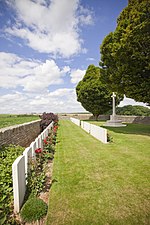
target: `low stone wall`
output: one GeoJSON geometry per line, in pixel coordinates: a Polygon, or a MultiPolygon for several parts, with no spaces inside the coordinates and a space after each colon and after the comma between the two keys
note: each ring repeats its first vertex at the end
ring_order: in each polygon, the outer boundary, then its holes
{"type": "Polygon", "coordinates": [[[5,145],[13,144],[18,145],[25,147],[29,146],[32,141],[37,137],[40,132],[40,120],[36,120],[36,121],[26,123],[9,127],[0,129],[0,146],[5,145]]]}
{"type": "Polygon", "coordinates": [[[79,114],[81,113],[71,114],[72,113],[68,114],[70,113],[63,114],[59,113],[61,114],[58,114],[59,120],[70,120],[71,117],[81,120],[87,120],[93,115],[91,114],[79,114]]]}
{"type": "Polygon", "coordinates": [[[121,116],[117,115],[117,118],[123,120],[121,121],[127,123],[142,124],[149,124],[150,126],[150,117],[146,116],[121,116]]]}
{"type": "MultiPolygon", "coordinates": [[[[119,120],[123,120],[121,121],[127,123],[142,124],[146,124],[150,125],[150,116],[129,116],[121,115],[117,115],[117,117],[119,120]]],[[[98,118],[98,120],[109,120],[110,118],[110,116],[108,115],[100,115],[98,118]]],[[[95,120],[93,116],[88,116],[90,117],[86,119],[89,120],[87,119],[91,120],[95,120]]],[[[83,119],[79,116],[77,116],[79,117],[77,118],[82,120],[83,119]]]]}

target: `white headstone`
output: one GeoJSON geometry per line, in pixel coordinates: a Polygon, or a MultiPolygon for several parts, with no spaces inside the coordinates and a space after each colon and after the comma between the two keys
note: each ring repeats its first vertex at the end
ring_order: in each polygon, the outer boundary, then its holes
{"type": "Polygon", "coordinates": [[[12,170],[13,184],[13,188],[14,204],[14,212],[17,213],[19,212],[21,207],[23,203],[24,198],[26,189],[26,185],[25,168],[25,156],[22,155],[17,158],[12,165],[12,170]]]}

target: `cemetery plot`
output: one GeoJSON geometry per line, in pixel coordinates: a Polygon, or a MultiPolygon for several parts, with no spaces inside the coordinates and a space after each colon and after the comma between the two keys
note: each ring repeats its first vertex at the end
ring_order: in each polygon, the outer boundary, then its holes
{"type": "Polygon", "coordinates": [[[149,175],[150,166],[149,159],[149,148],[150,144],[149,127],[145,128],[142,124],[137,126],[137,133],[136,130],[136,124],[123,128],[113,128],[109,129],[109,132],[113,138],[113,142],[109,144],[104,144],[97,140],[70,121],[64,120],[60,121],[60,128],[58,131],[55,159],[54,158],[53,179],[54,181],[50,192],[49,205],[49,209],[47,221],[46,225],[55,224],[59,225],[64,224],[80,224],[84,225],[91,224],[116,224],[121,225],[134,224],[138,224],[142,225],[149,224],[149,219],[150,203],[148,200],[150,196],[149,187],[150,186],[149,175]],[[126,128],[126,132],[122,131],[126,128]],[[113,129],[118,129],[118,132],[113,129]]]}
{"type": "Polygon", "coordinates": [[[103,128],[92,124],[84,121],[79,121],[81,120],[77,119],[71,117],[70,120],[75,124],[79,126],[82,126],[80,127],[86,131],[86,132],[90,134],[97,139],[104,143],[106,143],[110,140],[106,140],[108,139],[107,130],[103,128]]]}

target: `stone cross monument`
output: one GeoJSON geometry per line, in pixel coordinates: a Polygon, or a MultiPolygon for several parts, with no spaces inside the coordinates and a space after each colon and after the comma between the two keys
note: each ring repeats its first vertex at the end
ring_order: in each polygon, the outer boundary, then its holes
{"type": "Polygon", "coordinates": [[[110,115],[110,120],[106,121],[106,124],[105,122],[104,126],[117,127],[122,127],[127,125],[123,124],[122,125],[122,121],[117,119],[117,116],[115,110],[116,106],[115,108],[115,98],[116,96],[114,92],[113,93],[111,97],[112,97],[112,115],[110,115]]]}
{"type": "Polygon", "coordinates": [[[115,118],[116,115],[115,110],[115,98],[116,96],[114,92],[113,91],[113,95],[111,96],[113,100],[112,104],[113,103],[112,107],[113,105],[113,112],[112,116],[115,118]]]}

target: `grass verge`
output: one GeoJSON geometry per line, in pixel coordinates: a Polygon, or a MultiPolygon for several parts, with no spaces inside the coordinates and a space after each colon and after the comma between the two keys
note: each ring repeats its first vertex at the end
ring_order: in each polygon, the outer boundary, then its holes
{"type": "Polygon", "coordinates": [[[147,135],[129,132],[130,128],[128,127],[129,131],[127,133],[117,132],[113,130],[108,130],[113,137],[113,142],[109,144],[103,144],[69,121],[65,121],[61,120],[58,132],[56,151],[54,162],[53,179],[53,184],[50,191],[49,206],[47,221],[47,225],[101,225],[108,224],[123,225],[140,224],[138,225],[149,224],[150,201],[149,203],[150,194],[149,185],[150,187],[149,174],[150,167],[149,160],[149,155],[150,137],[147,135]]]}
{"type": "Polygon", "coordinates": [[[19,124],[24,124],[22,123],[30,122],[36,120],[40,119],[39,118],[38,116],[30,115],[16,115],[4,114],[0,114],[0,128],[2,128],[11,126],[19,124]]]}

